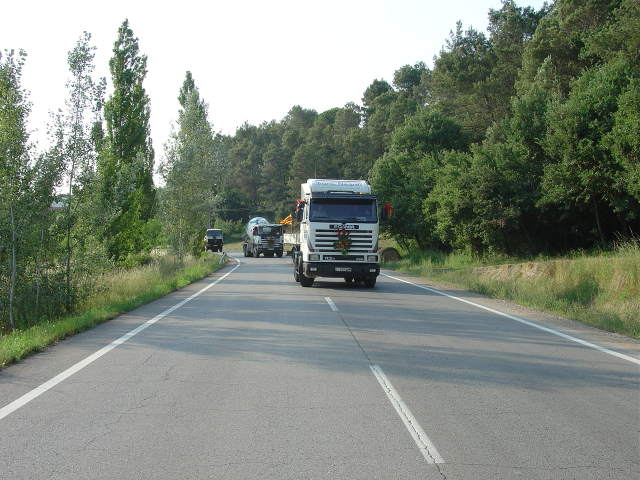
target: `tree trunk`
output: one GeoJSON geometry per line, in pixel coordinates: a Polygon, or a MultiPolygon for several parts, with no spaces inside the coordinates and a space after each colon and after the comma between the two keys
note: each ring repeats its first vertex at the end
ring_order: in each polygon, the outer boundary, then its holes
{"type": "Polygon", "coordinates": [[[75,153],[78,149],[77,144],[77,140],[74,134],[73,147],[72,152],[73,152],[69,175],[69,184],[66,209],[66,248],[65,271],[65,286],[66,306],[67,312],[71,312],[72,307],[71,274],[72,244],[71,233],[72,235],[72,209],[73,181],[74,183],[76,160],[75,153]]]}
{"type": "Polygon", "coordinates": [[[15,327],[14,310],[14,302],[17,273],[16,248],[16,232],[14,212],[13,205],[10,205],[10,216],[12,236],[11,259],[11,273],[9,293],[9,326],[12,331],[15,327]]]}
{"type": "Polygon", "coordinates": [[[601,245],[601,247],[605,248],[605,241],[601,225],[599,211],[597,202],[594,198],[593,203],[595,216],[598,233],[601,245]]]}
{"type": "MultiPolygon", "coordinates": [[[[35,311],[35,315],[36,323],[39,319],[39,305],[40,301],[41,279],[40,256],[39,252],[36,261],[36,288],[35,311]]],[[[44,227],[41,227],[41,232],[40,253],[43,249],[44,241],[44,227]]]]}
{"type": "Polygon", "coordinates": [[[67,241],[66,249],[65,282],[65,286],[66,306],[67,312],[71,312],[71,256],[72,252],[71,245],[71,222],[69,217],[67,218],[67,222],[66,243],[67,241]]]}

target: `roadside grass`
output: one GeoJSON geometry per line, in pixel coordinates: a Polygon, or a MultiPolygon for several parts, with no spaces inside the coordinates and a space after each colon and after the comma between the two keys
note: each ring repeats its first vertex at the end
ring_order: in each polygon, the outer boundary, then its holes
{"type": "Polygon", "coordinates": [[[479,258],[460,253],[446,254],[439,252],[411,252],[398,262],[385,264],[385,267],[417,275],[497,298],[512,300],[520,304],[575,320],[600,329],[640,339],[640,241],[631,241],[616,247],[613,251],[594,253],[578,252],[563,258],[541,258],[526,260],[499,256],[479,258]]]}
{"type": "MultiPolygon", "coordinates": [[[[402,249],[394,238],[390,236],[385,234],[381,234],[379,238],[379,247],[380,249],[390,247],[394,248],[400,252],[402,249]]],[[[406,253],[404,250],[402,253],[406,253]]]]}
{"type": "Polygon", "coordinates": [[[217,270],[223,265],[218,255],[206,255],[199,259],[189,257],[181,264],[171,255],[164,255],[150,264],[130,269],[123,269],[106,273],[91,281],[98,289],[78,309],[78,313],[61,318],[55,321],[40,323],[23,330],[17,330],[0,337],[0,369],[21,359],[32,353],[43,350],[50,345],[66,337],[94,327],[98,324],[114,318],[124,312],[129,311],[200,279],[217,270]]]}
{"type": "Polygon", "coordinates": [[[242,252],[242,243],[244,243],[240,240],[233,240],[228,243],[225,242],[223,249],[225,251],[238,251],[242,252]]]}

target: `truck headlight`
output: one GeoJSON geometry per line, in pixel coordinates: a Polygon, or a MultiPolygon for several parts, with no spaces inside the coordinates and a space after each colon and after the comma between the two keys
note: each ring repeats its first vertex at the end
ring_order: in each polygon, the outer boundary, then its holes
{"type": "Polygon", "coordinates": [[[309,254],[309,261],[319,261],[320,259],[320,255],[318,254],[309,254]]]}
{"type": "Polygon", "coordinates": [[[367,261],[370,262],[377,262],[378,260],[378,259],[377,255],[368,255],[367,257],[367,261]]]}

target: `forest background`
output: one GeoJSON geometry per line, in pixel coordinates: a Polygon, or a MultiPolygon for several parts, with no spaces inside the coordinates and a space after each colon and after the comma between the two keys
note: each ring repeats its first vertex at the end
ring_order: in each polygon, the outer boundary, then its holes
{"type": "Polygon", "coordinates": [[[369,178],[380,201],[393,204],[394,214],[384,228],[404,249],[513,255],[560,254],[580,249],[609,248],[614,242],[636,238],[640,223],[640,4],[634,0],[560,0],[537,10],[504,0],[501,9],[491,10],[488,34],[457,24],[429,69],[424,61],[398,67],[391,82],[374,78],[359,101],[321,112],[294,105],[282,120],[241,126],[234,135],[216,134],[209,120],[208,104],[200,95],[196,80],[188,71],[178,95],[181,107],[175,129],[158,162],[151,143],[149,124],[150,102],[144,88],[147,57],[139,51],[138,41],[127,21],[120,26],[109,65],[114,92],[105,99],[105,80],[94,78],[91,34],[84,34],[67,56],[70,73],[67,101],[50,124],[51,147],[39,153],[32,145],[26,125],[31,104],[20,82],[25,53],[5,51],[0,60],[0,330],[9,331],[76,311],[87,297],[101,289],[100,274],[151,262],[156,248],[169,245],[179,260],[201,251],[203,230],[212,225],[233,233],[251,216],[260,215],[277,221],[289,213],[306,178],[369,178]],[[153,172],[161,174],[164,185],[154,185],[153,172]]]}

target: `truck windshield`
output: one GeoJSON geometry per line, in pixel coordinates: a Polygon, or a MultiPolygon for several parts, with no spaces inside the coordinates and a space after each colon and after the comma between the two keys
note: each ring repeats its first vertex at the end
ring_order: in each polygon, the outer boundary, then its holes
{"type": "Polygon", "coordinates": [[[264,235],[280,235],[282,232],[282,228],[279,226],[263,226],[259,227],[259,234],[264,235]]]}
{"type": "Polygon", "coordinates": [[[222,238],[222,232],[219,230],[207,230],[206,234],[208,238],[218,238],[216,239],[222,238]]]}
{"type": "Polygon", "coordinates": [[[310,221],[321,221],[350,222],[368,222],[373,223],[377,222],[376,202],[372,199],[349,199],[341,198],[339,199],[312,199],[309,212],[309,217],[310,221]]]}

